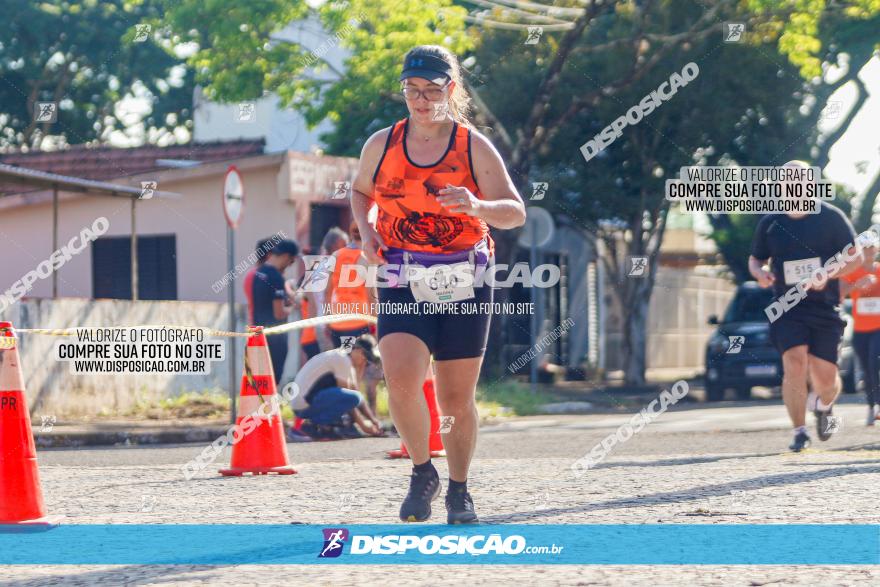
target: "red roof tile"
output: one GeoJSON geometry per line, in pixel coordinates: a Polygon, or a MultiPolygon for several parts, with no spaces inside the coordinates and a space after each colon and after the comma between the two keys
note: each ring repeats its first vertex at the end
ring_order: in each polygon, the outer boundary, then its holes
{"type": "MultiPolygon", "coordinates": [[[[172,159],[207,162],[229,160],[247,156],[264,154],[264,140],[255,140],[221,141],[157,147],[151,145],[133,148],[95,147],[76,145],[63,150],[0,154],[0,162],[42,171],[88,179],[105,180],[169,168],[156,162],[161,159],[172,159]]],[[[3,187],[4,193],[12,191],[8,185],[3,187]]]]}

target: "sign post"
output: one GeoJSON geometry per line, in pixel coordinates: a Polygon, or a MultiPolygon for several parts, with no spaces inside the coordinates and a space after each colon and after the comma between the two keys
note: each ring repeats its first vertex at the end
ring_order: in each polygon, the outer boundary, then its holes
{"type": "MultiPolygon", "coordinates": [[[[244,197],[242,177],[235,166],[230,166],[227,170],[224,180],[223,195],[222,193],[224,215],[227,223],[227,265],[228,273],[231,277],[227,286],[228,312],[228,331],[236,331],[235,307],[234,242],[234,232],[237,227],[242,214],[244,197]]],[[[229,368],[229,393],[231,401],[231,423],[235,424],[237,411],[236,370],[237,345],[235,337],[229,337],[227,347],[227,361],[229,368]]]]}
{"type": "MultiPolygon", "coordinates": [[[[546,209],[535,206],[530,206],[526,209],[527,215],[527,223],[518,238],[518,243],[522,246],[528,246],[530,253],[530,270],[535,272],[539,259],[539,253],[549,244],[555,233],[555,223],[552,216],[546,209]]],[[[533,286],[530,290],[530,299],[533,311],[530,316],[530,341],[533,349],[537,349],[538,337],[540,336],[543,319],[543,307],[544,299],[539,290],[533,286]]],[[[538,366],[539,357],[537,355],[530,363],[530,374],[529,378],[532,392],[537,392],[538,366]]]]}

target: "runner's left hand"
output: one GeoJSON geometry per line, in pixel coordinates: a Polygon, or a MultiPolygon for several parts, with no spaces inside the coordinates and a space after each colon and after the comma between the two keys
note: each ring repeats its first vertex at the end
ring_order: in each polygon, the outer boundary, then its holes
{"type": "Polygon", "coordinates": [[[437,192],[440,194],[436,199],[449,213],[466,214],[472,216],[477,216],[482,202],[466,187],[456,186],[447,183],[447,187],[437,192]]]}

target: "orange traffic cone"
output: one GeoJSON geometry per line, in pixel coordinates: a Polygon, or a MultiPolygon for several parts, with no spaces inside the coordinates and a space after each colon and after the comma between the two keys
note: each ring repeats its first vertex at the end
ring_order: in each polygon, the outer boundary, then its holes
{"type": "MultiPolygon", "coordinates": [[[[433,458],[446,456],[446,452],[439,432],[440,426],[439,408],[437,402],[433,379],[429,377],[425,381],[423,385],[423,390],[429,411],[431,424],[429,442],[430,456],[433,458]]],[[[386,452],[388,458],[411,458],[404,443],[401,441],[401,448],[386,452]]]]}
{"type": "Polygon", "coordinates": [[[246,473],[264,475],[269,473],[292,474],[297,472],[289,462],[273,370],[265,336],[261,326],[249,328],[257,334],[248,338],[236,423],[240,430],[246,431],[238,441],[233,443],[230,467],[219,471],[223,476],[240,476],[246,473]],[[246,418],[251,418],[258,424],[253,428],[253,421],[242,427],[242,421],[246,418]],[[263,402],[270,404],[262,407],[263,402]]]}
{"type": "Polygon", "coordinates": [[[61,517],[47,517],[39,480],[36,454],[15,334],[11,322],[0,322],[0,525],[33,525],[50,526],[58,524],[61,517]]]}

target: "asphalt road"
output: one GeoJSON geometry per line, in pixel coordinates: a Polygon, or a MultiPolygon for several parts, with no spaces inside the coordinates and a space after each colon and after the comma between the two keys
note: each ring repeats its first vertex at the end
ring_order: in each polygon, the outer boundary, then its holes
{"type": "MultiPolygon", "coordinates": [[[[880,427],[864,427],[864,407],[853,397],[834,411],[843,418],[842,430],[827,442],[797,455],[786,452],[791,433],[783,406],[776,400],[737,404],[685,404],[674,407],[624,443],[615,446],[604,461],[577,479],[569,467],[630,418],[632,413],[518,418],[483,427],[469,485],[482,521],[492,523],[611,524],[880,524],[877,495],[880,484],[880,427]]],[[[364,439],[346,441],[287,445],[298,475],[224,478],[215,473],[226,457],[191,480],[185,480],[178,468],[201,451],[204,445],[39,450],[38,454],[44,496],[50,513],[66,515],[68,524],[293,523],[332,525],[397,522],[397,509],[406,489],[409,461],[384,459],[384,450],[397,447],[396,439],[364,439]]],[[[284,566],[246,565],[242,566],[60,566],[0,567],[0,585],[289,585],[388,585],[437,585],[522,583],[532,585],[876,585],[880,583],[878,567],[744,566],[521,566],[284,566]]],[[[436,459],[443,480],[447,479],[445,461],[436,459]]],[[[445,521],[439,501],[434,523],[445,521]]]]}
{"type": "MultiPolygon", "coordinates": [[[[708,455],[752,453],[757,454],[785,453],[790,440],[790,426],[784,406],[777,399],[746,402],[727,402],[715,404],[686,404],[675,406],[625,443],[615,445],[611,457],[677,454],[699,459],[708,455]]],[[[613,414],[591,415],[537,416],[509,419],[482,427],[476,458],[496,458],[501,454],[515,459],[548,458],[580,458],[607,435],[626,423],[637,410],[613,414]]],[[[42,465],[111,467],[116,466],[175,466],[183,464],[201,452],[204,444],[99,447],[68,449],[40,449],[39,458],[42,465]]],[[[293,463],[327,462],[384,458],[385,451],[399,447],[399,439],[363,439],[344,441],[288,444],[293,463]]],[[[868,428],[864,426],[865,409],[859,397],[845,396],[835,412],[843,417],[841,432],[825,443],[816,441],[811,416],[808,421],[814,441],[813,449],[836,450],[880,449],[880,427],[868,428]]],[[[228,451],[216,463],[228,463],[228,451]]],[[[652,399],[646,396],[645,405],[652,399]]]]}

